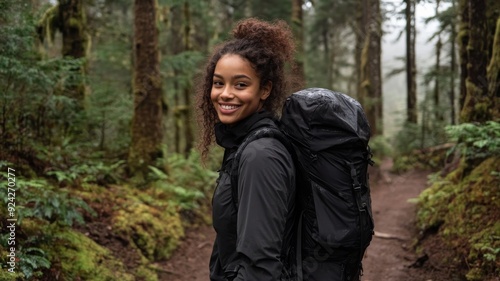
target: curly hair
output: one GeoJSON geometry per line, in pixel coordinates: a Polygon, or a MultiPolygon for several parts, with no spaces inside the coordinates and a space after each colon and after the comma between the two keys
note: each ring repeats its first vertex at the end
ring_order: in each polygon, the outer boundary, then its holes
{"type": "Polygon", "coordinates": [[[232,32],[232,39],[223,43],[215,48],[206,66],[201,83],[198,83],[197,96],[198,122],[202,131],[200,146],[203,158],[205,158],[214,139],[214,127],[218,119],[217,113],[213,105],[210,97],[213,81],[213,76],[216,65],[220,58],[228,54],[237,54],[250,62],[260,79],[260,88],[270,82],[272,83],[272,88],[269,96],[263,104],[263,108],[277,116],[278,116],[284,101],[289,93],[290,82],[285,73],[285,63],[293,63],[295,48],[292,32],[285,21],[277,21],[273,23],[262,21],[254,18],[250,18],[238,22],[232,32]]]}

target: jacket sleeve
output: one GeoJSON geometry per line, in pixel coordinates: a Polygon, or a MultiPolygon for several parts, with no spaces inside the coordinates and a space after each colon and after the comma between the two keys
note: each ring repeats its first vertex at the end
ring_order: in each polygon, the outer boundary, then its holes
{"type": "Polygon", "coordinates": [[[246,147],[242,154],[240,162],[238,184],[238,193],[239,199],[237,225],[237,252],[240,264],[237,277],[233,280],[243,281],[256,280],[263,281],[280,280],[283,266],[280,259],[285,229],[286,220],[291,202],[295,183],[295,176],[292,158],[284,146],[278,140],[270,138],[263,138],[254,141],[246,147]]]}

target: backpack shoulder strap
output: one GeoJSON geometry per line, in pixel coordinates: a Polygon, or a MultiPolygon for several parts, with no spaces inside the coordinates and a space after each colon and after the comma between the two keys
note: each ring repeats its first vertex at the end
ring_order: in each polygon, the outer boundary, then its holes
{"type": "Polygon", "coordinates": [[[238,205],[238,189],[239,167],[240,162],[242,154],[247,145],[256,140],[262,138],[273,138],[279,140],[285,147],[294,158],[294,151],[291,143],[286,137],[278,128],[270,126],[259,128],[250,133],[241,144],[236,151],[231,165],[230,174],[232,194],[232,199],[237,209],[238,205]]]}

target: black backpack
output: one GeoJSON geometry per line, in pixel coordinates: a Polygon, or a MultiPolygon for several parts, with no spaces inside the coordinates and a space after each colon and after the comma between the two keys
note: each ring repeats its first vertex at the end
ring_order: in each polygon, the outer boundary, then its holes
{"type": "Polygon", "coordinates": [[[280,140],[289,151],[294,159],[297,172],[297,204],[299,225],[297,235],[297,269],[298,279],[302,280],[302,253],[319,249],[327,249],[324,253],[332,253],[331,249],[336,249],[335,253],[357,252],[360,267],[362,257],[372,238],[374,226],[372,213],[368,174],[368,165],[373,165],[369,148],[370,128],[365,114],[360,104],[354,99],[344,94],[320,88],[310,88],[294,93],[286,100],[279,126],[279,130],[272,127],[259,128],[249,134],[239,147],[235,155],[230,173],[233,193],[233,200],[237,201],[238,167],[242,152],[249,143],[259,138],[270,137],[280,140]]]}

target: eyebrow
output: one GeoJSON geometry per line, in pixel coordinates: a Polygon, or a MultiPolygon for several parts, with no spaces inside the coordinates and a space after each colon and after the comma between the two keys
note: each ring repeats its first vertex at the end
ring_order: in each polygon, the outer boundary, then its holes
{"type": "MultiPolygon", "coordinates": [[[[239,75],[235,75],[231,78],[236,79],[245,78],[251,80],[252,80],[249,76],[242,74],[237,74],[239,75]]],[[[221,75],[216,73],[215,72],[213,76],[218,78],[222,79],[225,78],[221,75]]]]}

